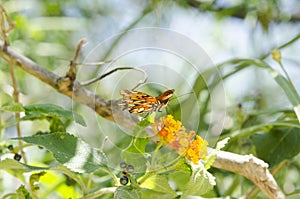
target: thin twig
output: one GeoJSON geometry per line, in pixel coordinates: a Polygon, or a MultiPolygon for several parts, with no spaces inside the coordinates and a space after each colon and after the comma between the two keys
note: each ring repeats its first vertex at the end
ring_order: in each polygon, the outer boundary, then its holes
{"type": "MultiPolygon", "coordinates": [[[[277,47],[276,49],[281,50],[279,49],[283,49],[289,46],[290,45],[291,45],[299,39],[300,39],[300,33],[293,38],[287,42],[286,42],[283,44],[277,47]]],[[[264,59],[268,57],[270,54],[269,52],[265,54],[260,57],[260,59],[264,59]]]]}
{"type": "Polygon", "coordinates": [[[76,60],[78,59],[80,51],[82,47],[86,42],[86,40],[85,39],[81,39],[78,44],[73,58],[70,62],[70,67],[68,72],[66,76],[70,78],[71,80],[75,80],[76,78],[76,64],[77,66],[76,60]]]}
{"type": "MultiPolygon", "coordinates": [[[[13,91],[13,96],[15,103],[19,103],[19,93],[16,78],[15,79],[14,67],[13,60],[12,60],[8,62],[9,66],[10,73],[12,81],[13,91]]],[[[20,125],[20,113],[18,112],[16,112],[15,115],[17,121],[16,125],[18,137],[21,137],[22,135],[20,125]]],[[[27,159],[25,153],[23,149],[23,144],[21,140],[18,141],[19,145],[21,154],[25,164],[26,162],[27,164],[27,159]]]]}
{"type": "Polygon", "coordinates": [[[8,38],[7,33],[13,29],[14,28],[14,24],[10,21],[9,15],[8,17],[6,10],[1,6],[3,5],[0,5],[0,13],[1,29],[3,38],[6,46],[10,45],[9,44],[9,42],[8,38]],[[8,23],[8,27],[7,30],[5,24],[8,23]]]}
{"type": "MultiPolygon", "coordinates": [[[[14,28],[13,22],[12,24],[4,8],[0,4],[0,14],[1,20],[0,18],[1,24],[1,30],[4,41],[3,51],[4,50],[6,50],[8,45],[9,45],[8,34],[8,32],[14,28]],[[8,27],[7,30],[5,24],[8,23],[8,27]]],[[[8,62],[10,74],[12,82],[13,90],[13,95],[14,101],[15,103],[19,103],[19,93],[16,79],[14,69],[14,60],[9,60],[8,62]]],[[[16,121],[18,121],[16,124],[16,126],[18,137],[21,137],[22,135],[20,125],[20,121],[19,123],[20,118],[20,114],[21,113],[17,112],[15,114],[16,121]]],[[[18,141],[18,142],[21,154],[25,163],[27,163],[27,159],[25,153],[23,149],[23,144],[21,140],[18,141]]]]}
{"type": "Polygon", "coordinates": [[[133,67],[120,67],[116,68],[100,76],[85,82],[81,83],[82,86],[87,86],[92,84],[104,78],[109,75],[110,75],[115,72],[121,70],[136,70],[142,72],[144,74],[144,78],[143,81],[139,82],[137,86],[135,86],[133,90],[139,86],[140,85],[146,82],[147,78],[147,75],[145,71],[141,69],[133,67]]]}

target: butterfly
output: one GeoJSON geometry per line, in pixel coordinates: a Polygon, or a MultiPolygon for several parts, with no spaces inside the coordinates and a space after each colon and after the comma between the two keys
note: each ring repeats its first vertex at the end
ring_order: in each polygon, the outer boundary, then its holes
{"type": "Polygon", "coordinates": [[[123,110],[127,110],[131,113],[135,113],[139,114],[157,112],[161,112],[164,107],[166,107],[175,90],[171,89],[172,90],[168,90],[156,97],[153,97],[145,93],[137,91],[127,90],[121,90],[120,93],[123,97],[123,98],[120,103],[119,106],[121,106],[123,110]]]}

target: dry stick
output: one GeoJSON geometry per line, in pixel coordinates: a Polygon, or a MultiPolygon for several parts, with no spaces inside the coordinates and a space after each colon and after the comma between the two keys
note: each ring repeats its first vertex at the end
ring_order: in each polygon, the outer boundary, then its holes
{"type": "Polygon", "coordinates": [[[244,176],[250,180],[269,198],[283,199],[286,198],[284,194],[279,187],[276,182],[274,178],[268,169],[268,164],[252,155],[240,155],[228,152],[222,151],[218,151],[216,160],[213,164],[214,167],[227,170],[244,176]]]}
{"type": "Polygon", "coordinates": [[[10,19],[7,14],[5,9],[4,9],[1,4],[0,6],[0,10],[1,24],[2,35],[6,45],[8,46],[9,45],[9,41],[6,33],[7,33],[13,29],[14,28],[14,24],[10,21],[10,19]],[[5,22],[9,23],[8,24],[8,29],[5,28],[5,22]]]}
{"type": "MultiPolygon", "coordinates": [[[[4,43],[0,40],[0,56],[8,61],[12,60],[25,71],[51,86],[61,93],[72,98],[76,102],[84,104],[93,109],[102,117],[115,122],[120,125],[128,129],[133,129],[139,119],[135,116],[121,110],[118,106],[118,101],[107,101],[84,88],[80,83],[75,80],[74,83],[74,87],[73,91],[62,89],[58,83],[61,78],[55,74],[43,68],[31,60],[8,47],[5,52],[3,49],[4,43]]],[[[220,151],[217,155],[216,159],[213,165],[214,167],[230,171],[245,176],[257,185],[268,198],[277,198],[281,199],[286,198],[267,168],[267,164],[251,155],[240,155],[228,152],[220,151]]]]}
{"type": "Polygon", "coordinates": [[[75,80],[76,78],[76,61],[79,56],[80,51],[82,47],[86,42],[86,39],[81,39],[78,44],[73,58],[70,63],[70,68],[66,76],[67,78],[68,76],[71,80],[75,80]]]}
{"type": "MultiPolygon", "coordinates": [[[[285,160],[283,161],[275,167],[273,169],[272,167],[271,173],[274,177],[280,170],[286,166],[289,162],[288,160],[285,160]]],[[[259,188],[256,186],[248,192],[245,196],[241,197],[242,198],[247,198],[252,199],[250,198],[255,198],[259,191],[259,188]]]]}
{"type": "MultiPolygon", "coordinates": [[[[14,67],[13,60],[12,60],[8,62],[9,64],[9,68],[12,81],[13,91],[13,95],[15,103],[19,103],[19,93],[16,80],[14,71],[14,67]]],[[[17,121],[16,125],[18,137],[21,137],[22,135],[20,125],[20,113],[18,112],[16,112],[15,115],[17,121]]],[[[25,164],[26,162],[27,164],[27,159],[24,151],[22,145],[23,145],[21,140],[18,141],[19,145],[21,154],[25,164]]]]}
{"type": "MultiPolygon", "coordinates": [[[[11,22],[4,8],[0,5],[1,29],[2,35],[4,39],[5,43],[4,44],[3,49],[6,49],[9,44],[8,36],[8,32],[14,28],[14,26],[11,22]],[[8,29],[5,28],[5,23],[7,22],[8,24],[8,29]]],[[[13,90],[13,96],[15,103],[19,103],[19,93],[17,83],[15,76],[14,69],[14,65],[13,60],[9,60],[11,61],[8,61],[10,74],[11,75],[13,90]]],[[[24,163],[27,163],[27,159],[24,151],[22,145],[23,145],[21,140],[19,140],[18,143],[19,143],[20,151],[24,161],[24,163]]],[[[20,126],[20,122],[16,122],[16,126],[18,137],[21,137],[22,135],[20,126]]],[[[15,116],[17,121],[19,121],[20,119],[20,113],[16,111],[15,116]]]]}

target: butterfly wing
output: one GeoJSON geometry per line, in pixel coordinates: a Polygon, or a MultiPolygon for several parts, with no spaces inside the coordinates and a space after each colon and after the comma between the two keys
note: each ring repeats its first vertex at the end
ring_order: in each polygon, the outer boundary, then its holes
{"type": "Polygon", "coordinates": [[[160,111],[158,112],[162,111],[162,109],[168,105],[169,100],[173,95],[175,90],[174,89],[168,90],[163,93],[155,98],[157,99],[159,103],[158,104],[155,108],[155,111],[160,111]]]}
{"type": "Polygon", "coordinates": [[[127,109],[130,113],[139,113],[139,114],[143,113],[147,113],[153,111],[153,109],[155,106],[155,105],[159,103],[157,99],[145,93],[136,91],[125,90],[121,90],[120,93],[123,97],[120,104],[119,104],[123,109],[123,110],[127,109]]]}

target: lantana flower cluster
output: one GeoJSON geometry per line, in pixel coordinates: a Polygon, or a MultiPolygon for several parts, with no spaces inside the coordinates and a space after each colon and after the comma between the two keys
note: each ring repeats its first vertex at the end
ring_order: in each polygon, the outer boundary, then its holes
{"type": "Polygon", "coordinates": [[[162,117],[158,120],[156,120],[152,126],[154,133],[156,133],[160,140],[163,144],[171,146],[175,150],[176,150],[179,155],[184,156],[195,164],[198,164],[199,160],[201,159],[205,160],[207,155],[207,145],[208,145],[207,141],[203,139],[198,135],[196,135],[194,131],[186,132],[185,128],[180,121],[175,121],[172,115],[168,115],[167,117],[162,117]]]}

